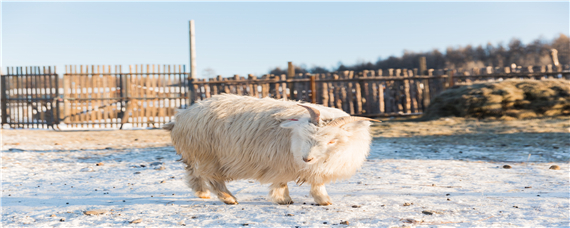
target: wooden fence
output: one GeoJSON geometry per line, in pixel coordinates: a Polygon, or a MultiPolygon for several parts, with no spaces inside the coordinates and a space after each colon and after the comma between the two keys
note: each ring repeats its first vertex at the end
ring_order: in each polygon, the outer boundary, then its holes
{"type": "Polygon", "coordinates": [[[55,72],[55,68],[47,67],[24,67],[8,68],[7,74],[2,76],[2,125],[7,124],[13,128],[57,127],[62,125],[68,128],[122,128],[126,123],[131,127],[158,127],[173,120],[176,109],[185,109],[193,102],[205,99],[217,94],[228,93],[258,97],[272,97],[278,99],[290,99],[321,104],[341,109],[352,115],[375,117],[384,116],[415,115],[421,114],[427,107],[433,97],[452,86],[483,81],[502,80],[510,78],[531,78],[535,79],[560,78],[570,79],[570,71],[561,67],[546,66],[521,68],[515,67],[498,69],[494,68],[473,69],[468,71],[457,69],[422,70],[408,69],[367,70],[360,72],[347,71],[317,74],[299,74],[289,77],[285,75],[239,76],[189,80],[183,65],[130,65],[127,72],[123,72],[122,66],[96,65],[74,66],[66,66],[65,72],[61,78],[55,72]],[[189,101],[190,97],[194,97],[195,101],[189,101]]]}
{"type": "Polygon", "coordinates": [[[345,71],[337,73],[315,74],[299,74],[288,80],[285,75],[265,75],[259,78],[250,75],[246,78],[237,75],[231,78],[224,78],[220,77],[208,79],[198,79],[193,81],[197,99],[202,100],[221,93],[228,93],[258,97],[265,97],[269,96],[278,99],[290,99],[322,104],[329,107],[335,107],[343,110],[352,115],[373,116],[390,116],[412,114],[420,114],[428,106],[430,98],[444,90],[447,75],[429,76],[411,76],[407,75],[393,76],[378,76],[375,71],[365,71],[355,76],[355,71],[345,71]]]}
{"type": "Polygon", "coordinates": [[[124,124],[128,123],[135,127],[158,127],[162,124],[172,121],[176,109],[186,107],[188,102],[187,77],[182,65],[130,65],[128,73],[122,73],[122,66],[114,66],[114,73],[111,66],[66,66],[66,72],[63,76],[64,112],[63,122],[71,127],[78,127],[121,128],[124,124]]]}

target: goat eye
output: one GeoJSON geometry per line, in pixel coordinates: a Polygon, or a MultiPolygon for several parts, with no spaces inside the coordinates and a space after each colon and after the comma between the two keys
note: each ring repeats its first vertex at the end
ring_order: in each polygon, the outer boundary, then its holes
{"type": "Polygon", "coordinates": [[[328,142],[329,145],[332,144],[336,143],[336,140],[332,140],[328,142]]]}

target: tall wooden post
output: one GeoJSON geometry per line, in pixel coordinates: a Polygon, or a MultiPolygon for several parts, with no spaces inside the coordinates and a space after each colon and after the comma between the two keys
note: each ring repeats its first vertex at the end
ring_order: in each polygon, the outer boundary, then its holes
{"type": "Polygon", "coordinates": [[[426,58],[427,57],[424,56],[420,57],[419,62],[419,75],[427,75],[427,71],[426,58]]]}
{"type": "Polygon", "coordinates": [[[448,88],[450,88],[454,86],[454,71],[452,70],[448,70],[448,88]]]}
{"type": "Polygon", "coordinates": [[[196,70],[197,72],[195,58],[196,58],[195,37],[195,29],[194,20],[190,20],[189,23],[189,36],[190,58],[190,73],[188,78],[189,100],[189,104],[191,105],[195,102],[196,98],[195,90],[194,87],[193,82],[196,78],[196,70]]]}
{"type": "Polygon", "coordinates": [[[550,55],[551,54],[552,65],[554,65],[556,67],[557,71],[561,71],[560,66],[560,64],[558,58],[558,51],[555,49],[551,49],[550,55]]]}
{"type": "Polygon", "coordinates": [[[7,97],[6,78],[9,76],[1,75],[1,87],[2,95],[1,102],[2,116],[2,120],[1,125],[3,129],[3,125],[7,123],[7,97]]]}
{"type": "Polygon", "coordinates": [[[317,104],[316,99],[317,92],[316,90],[315,75],[311,75],[309,76],[310,80],[311,97],[311,103],[317,104]]]}
{"type": "MultiPolygon", "coordinates": [[[[290,80],[294,79],[295,75],[295,72],[294,67],[292,62],[288,62],[288,70],[287,79],[291,79],[290,80]]],[[[288,86],[289,88],[289,99],[293,100],[295,99],[294,88],[294,83],[292,82],[290,82],[288,86]]]]}

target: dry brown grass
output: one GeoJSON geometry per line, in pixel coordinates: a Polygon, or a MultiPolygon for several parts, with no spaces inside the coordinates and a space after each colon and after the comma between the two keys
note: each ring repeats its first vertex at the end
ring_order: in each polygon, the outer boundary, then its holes
{"type": "MultiPolygon", "coordinates": [[[[382,123],[374,123],[371,129],[373,136],[380,140],[397,140],[403,143],[420,143],[437,141],[443,143],[455,144],[460,143],[479,143],[484,144],[488,143],[515,142],[521,144],[555,142],[566,143],[570,142],[570,117],[564,116],[560,117],[548,117],[508,121],[500,120],[478,120],[474,118],[445,118],[429,121],[419,121],[415,119],[384,119],[382,123]]],[[[58,132],[50,130],[2,130],[2,150],[13,148],[32,150],[78,150],[82,149],[127,148],[158,147],[171,145],[170,134],[163,130],[119,130],[97,131],[78,131],[58,132]]]]}

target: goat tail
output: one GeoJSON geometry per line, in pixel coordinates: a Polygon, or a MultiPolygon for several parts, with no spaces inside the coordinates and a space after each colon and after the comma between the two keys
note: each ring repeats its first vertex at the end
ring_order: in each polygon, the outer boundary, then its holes
{"type": "Polygon", "coordinates": [[[176,122],[171,122],[162,126],[162,129],[170,131],[172,131],[173,127],[174,129],[175,123],[176,122]]]}

